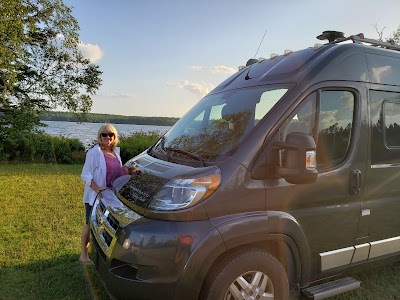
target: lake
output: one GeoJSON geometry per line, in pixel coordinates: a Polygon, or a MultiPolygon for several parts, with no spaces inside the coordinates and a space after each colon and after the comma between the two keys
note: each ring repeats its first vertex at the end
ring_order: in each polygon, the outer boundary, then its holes
{"type": "MultiPolygon", "coordinates": [[[[74,122],[56,121],[40,121],[48,126],[39,128],[44,131],[44,132],[53,136],[62,136],[70,138],[77,138],[87,147],[92,144],[96,140],[98,131],[103,124],[101,123],[92,123],[86,122],[78,123],[74,122]]],[[[163,134],[169,130],[171,126],[140,125],[126,124],[113,124],[117,130],[120,136],[129,136],[136,132],[151,132],[155,131],[163,134]]]]}

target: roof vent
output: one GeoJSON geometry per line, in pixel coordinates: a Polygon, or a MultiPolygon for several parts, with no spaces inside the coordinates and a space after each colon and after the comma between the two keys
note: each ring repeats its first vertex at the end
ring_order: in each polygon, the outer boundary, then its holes
{"type": "Polygon", "coordinates": [[[334,31],[325,31],[320,35],[316,37],[316,38],[320,40],[327,40],[330,42],[332,42],[336,40],[337,39],[346,37],[344,36],[346,35],[342,32],[334,31]]]}
{"type": "Polygon", "coordinates": [[[270,59],[272,60],[279,56],[280,55],[274,53],[270,55],[270,59]]]}
{"type": "Polygon", "coordinates": [[[284,50],[284,55],[286,56],[292,53],[293,53],[293,51],[288,49],[286,50],[284,50]]]}

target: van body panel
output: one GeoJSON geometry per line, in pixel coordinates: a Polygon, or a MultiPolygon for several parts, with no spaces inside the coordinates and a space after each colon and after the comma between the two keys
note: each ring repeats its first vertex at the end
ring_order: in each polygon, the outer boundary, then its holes
{"type": "Polygon", "coordinates": [[[211,221],[217,226],[216,220],[220,217],[227,216],[237,216],[240,214],[248,212],[262,212],[266,214],[265,209],[266,205],[265,200],[265,187],[262,181],[253,180],[250,176],[250,173],[241,165],[232,159],[229,159],[220,165],[221,172],[224,179],[221,184],[220,188],[210,197],[202,203],[203,207],[211,221]],[[224,174],[230,174],[225,177],[224,174]]]}
{"type": "Polygon", "coordinates": [[[191,253],[179,278],[173,299],[185,300],[188,299],[197,299],[206,276],[212,266],[227,250],[226,246],[218,230],[215,228],[207,232],[207,233],[196,246],[191,253]]]}

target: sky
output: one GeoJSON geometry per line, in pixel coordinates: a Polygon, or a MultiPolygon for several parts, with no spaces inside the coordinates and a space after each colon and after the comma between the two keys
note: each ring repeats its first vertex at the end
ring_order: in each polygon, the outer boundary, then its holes
{"type": "Polygon", "coordinates": [[[64,0],[65,4],[72,8],[72,15],[79,21],[80,48],[84,56],[99,66],[102,73],[102,86],[92,98],[93,104],[91,112],[98,113],[134,116],[180,117],[216,86],[237,71],[240,65],[245,65],[248,59],[262,57],[269,58],[272,53],[281,54],[287,49],[296,51],[322,42],[315,38],[325,30],[334,30],[344,32],[347,36],[362,33],[369,38],[378,38],[381,31],[383,38],[390,36],[400,25],[400,0],[337,0],[333,1],[317,0],[292,0],[280,1],[258,0],[64,0]]]}

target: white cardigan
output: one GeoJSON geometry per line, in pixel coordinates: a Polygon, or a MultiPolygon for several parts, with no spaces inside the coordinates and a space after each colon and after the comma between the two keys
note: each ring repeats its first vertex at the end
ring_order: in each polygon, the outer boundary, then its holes
{"type": "MultiPolygon", "coordinates": [[[[84,189],[84,193],[83,202],[88,204],[93,205],[95,198],[97,194],[90,186],[92,180],[100,187],[106,186],[106,164],[105,160],[104,155],[99,145],[95,145],[95,146],[87,151],[85,162],[82,170],[81,177],[82,180],[85,184],[84,189]]],[[[122,167],[122,162],[120,156],[120,147],[115,147],[114,152],[117,157],[119,161],[122,167]]]]}

